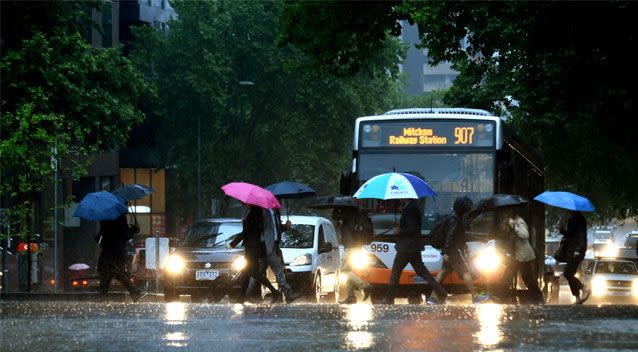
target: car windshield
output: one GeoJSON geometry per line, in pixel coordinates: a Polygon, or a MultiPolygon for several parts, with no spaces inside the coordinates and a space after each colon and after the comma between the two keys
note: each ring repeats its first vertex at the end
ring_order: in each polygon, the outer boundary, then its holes
{"type": "Polygon", "coordinates": [[[597,233],[596,235],[595,233],[595,238],[600,240],[604,240],[611,239],[611,233],[597,233]]]}
{"type": "Polygon", "coordinates": [[[238,222],[217,222],[215,223],[205,222],[194,224],[187,232],[182,246],[191,247],[217,247],[224,246],[232,241],[242,230],[242,224],[238,222]]]}
{"type": "Polygon", "coordinates": [[[633,275],[638,274],[635,264],[628,262],[600,262],[596,267],[596,273],[607,274],[626,274],[633,275]]]}
{"type": "Polygon", "coordinates": [[[281,248],[313,248],[314,232],[315,226],[311,225],[299,224],[293,224],[290,230],[286,231],[282,234],[282,238],[280,244],[281,248]]]}

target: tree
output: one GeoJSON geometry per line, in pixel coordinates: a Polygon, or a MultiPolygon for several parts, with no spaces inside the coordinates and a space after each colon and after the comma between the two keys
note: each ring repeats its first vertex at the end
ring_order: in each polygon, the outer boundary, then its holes
{"type": "MultiPolygon", "coordinates": [[[[578,3],[552,2],[442,2],[434,1],[412,2],[405,1],[377,15],[381,17],[396,15],[418,25],[423,46],[427,48],[433,63],[449,60],[460,74],[446,96],[445,104],[481,108],[512,116],[508,121],[525,141],[541,153],[546,163],[547,188],[570,190],[590,197],[602,215],[624,217],[638,214],[638,164],[636,160],[638,146],[633,140],[633,131],[625,127],[636,113],[636,87],[632,79],[635,75],[636,66],[626,50],[635,44],[637,36],[633,22],[638,6],[631,2],[578,3]]],[[[348,50],[352,42],[340,38],[362,38],[368,30],[363,27],[356,27],[348,33],[330,39],[329,50],[320,56],[339,57],[339,62],[358,61],[360,52],[348,50]]],[[[320,31],[311,47],[321,47],[320,39],[325,37],[323,33],[349,31],[342,23],[330,28],[310,28],[302,31],[320,31]]],[[[313,51],[293,33],[284,35],[285,39],[310,55],[313,51]]],[[[384,24],[370,28],[371,33],[390,32],[391,26],[384,24]]],[[[312,16],[312,6],[302,5],[304,12],[298,16],[312,16]]],[[[295,25],[288,25],[286,31],[300,31],[295,25]]],[[[296,14],[299,10],[294,8],[289,12],[296,14]]]]}
{"type": "Polygon", "coordinates": [[[59,157],[64,160],[66,171],[77,177],[85,173],[92,153],[111,150],[125,141],[132,126],[140,122],[144,116],[137,108],[138,98],[150,92],[142,76],[127,58],[123,57],[116,48],[94,48],[84,41],[79,31],[86,18],[82,9],[94,3],[47,2],[43,3],[17,3],[3,4],[3,12],[33,14],[24,18],[36,21],[31,23],[15,18],[8,20],[20,22],[22,37],[11,31],[8,36],[9,40],[1,59],[2,87],[2,108],[0,153],[2,176],[0,191],[9,204],[12,221],[20,223],[24,232],[38,194],[51,180],[51,147],[57,147],[59,157]],[[37,13],[46,12],[47,8],[59,16],[46,23],[39,23],[37,13]]]}
{"type": "Polygon", "coordinates": [[[170,30],[166,35],[143,29],[137,29],[137,41],[131,55],[147,77],[157,88],[162,108],[157,134],[164,161],[167,165],[175,165],[175,192],[170,192],[170,203],[179,205],[186,217],[194,212],[197,141],[197,122],[201,121],[202,153],[202,182],[207,197],[221,198],[219,187],[228,182],[238,180],[264,185],[288,179],[308,183],[320,193],[336,193],[340,170],[348,169],[354,117],[377,112],[389,104],[398,88],[395,79],[398,72],[395,62],[404,49],[397,40],[388,40],[373,58],[379,65],[362,69],[358,74],[347,77],[337,77],[311,69],[308,56],[293,47],[277,45],[279,18],[283,7],[281,2],[177,1],[173,4],[178,15],[176,20],[169,24],[170,30]],[[254,85],[240,85],[240,81],[251,81],[254,85]]]}

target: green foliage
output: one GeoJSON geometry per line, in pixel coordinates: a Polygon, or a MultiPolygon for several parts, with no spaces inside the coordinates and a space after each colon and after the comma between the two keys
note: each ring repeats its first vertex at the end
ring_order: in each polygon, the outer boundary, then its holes
{"type": "Polygon", "coordinates": [[[222,198],[220,186],[231,181],[239,180],[266,185],[287,179],[307,183],[323,194],[336,192],[340,171],[349,168],[354,119],[358,116],[380,112],[390,105],[398,86],[393,77],[396,73],[396,62],[404,49],[398,40],[388,40],[374,58],[377,64],[361,70],[358,74],[346,77],[335,77],[313,69],[308,56],[293,47],[277,45],[278,31],[283,4],[279,2],[191,1],[177,1],[173,4],[178,16],[167,35],[140,28],[136,30],[137,40],[131,55],[149,81],[154,83],[160,98],[161,116],[157,135],[164,163],[175,166],[173,174],[177,179],[166,200],[179,206],[186,215],[194,213],[196,205],[197,125],[201,121],[202,153],[202,183],[205,197],[222,198]],[[250,81],[255,85],[240,85],[240,81],[250,81]]]}
{"type": "Polygon", "coordinates": [[[29,210],[35,199],[36,192],[43,190],[46,184],[51,182],[52,172],[50,165],[51,146],[57,143],[58,158],[64,160],[64,169],[77,177],[85,173],[91,155],[96,152],[110,150],[116,146],[124,143],[132,126],[140,122],[144,117],[137,107],[140,95],[151,94],[143,78],[131,61],[124,57],[114,48],[105,49],[92,47],[83,40],[77,25],[84,5],[51,2],[38,4],[59,14],[60,18],[45,25],[41,23],[23,24],[27,30],[23,39],[13,35],[11,45],[3,54],[1,64],[2,86],[2,195],[9,197],[15,222],[24,223],[28,221],[29,210]]]}
{"type": "Polygon", "coordinates": [[[396,26],[383,21],[389,17],[406,19],[419,26],[422,45],[427,48],[432,64],[449,60],[460,74],[444,99],[445,105],[481,108],[510,117],[508,121],[528,145],[541,153],[546,162],[546,188],[570,190],[587,196],[595,203],[601,217],[626,217],[638,214],[638,161],[638,146],[633,129],[627,127],[636,115],[635,59],[626,51],[636,44],[635,16],[638,4],[625,1],[588,3],[510,1],[506,2],[424,1],[404,1],[400,3],[386,3],[385,10],[349,12],[344,16],[360,16],[373,25],[368,29],[327,21],[313,26],[312,18],[324,19],[324,14],[334,10],[334,4],[317,2],[294,4],[287,7],[287,25],[282,40],[293,44],[329,70],[340,72],[356,72],[357,66],[347,66],[351,62],[361,62],[364,68],[368,55],[355,44],[364,36],[395,32],[396,26]],[[297,17],[301,19],[299,25],[293,23],[297,17]],[[311,37],[319,25],[318,35],[311,37]],[[319,50],[325,44],[327,51],[319,50]]]}

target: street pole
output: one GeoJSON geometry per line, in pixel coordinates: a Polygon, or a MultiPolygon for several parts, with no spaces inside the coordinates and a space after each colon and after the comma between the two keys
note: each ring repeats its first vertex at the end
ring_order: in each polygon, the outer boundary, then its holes
{"type": "Polygon", "coordinates": [[[160,231],[156,229],[155,234],[155,292],[158,293],[160,292],[160,259],[159,261],[160,250],[159,248],[160,244],[159,235],[160,231]]]}
{"type": "Polygon", "coordinates": [[[197,220],[201,219],[201,111],[198,115],[197,136],[197,220]]]}
{"type": "Polygon", "coordinates": [[[52,153],[51,160],[51,165],[54,170],[54,221],[53,225],[54,229],[54,292],[58,293],[59,285],[59,253],[58,216],[58,171],[57,148],[57,139],[56,141],[56,146],[51,148],[52,153]]]}

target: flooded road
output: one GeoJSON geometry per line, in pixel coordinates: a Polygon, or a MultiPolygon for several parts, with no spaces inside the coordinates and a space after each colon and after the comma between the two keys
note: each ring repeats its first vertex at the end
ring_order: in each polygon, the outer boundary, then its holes
{"type": "Polygon", "coordinates": [[[563,350],[635,350],[638,346],[638,306],[511,306],[490,304],[430,306],[422,305],[399,305],[391,306],[363,304],[349,305],[305,304],[279,305],[245,305],[174,302],[170,303],[143,303],[6,301],[0,303],[1,351],[181,351],[299,351],[314,350],[329,351],[358,350],[397,351],[423,351],[517,350],[532,351],[563,350]]]}

